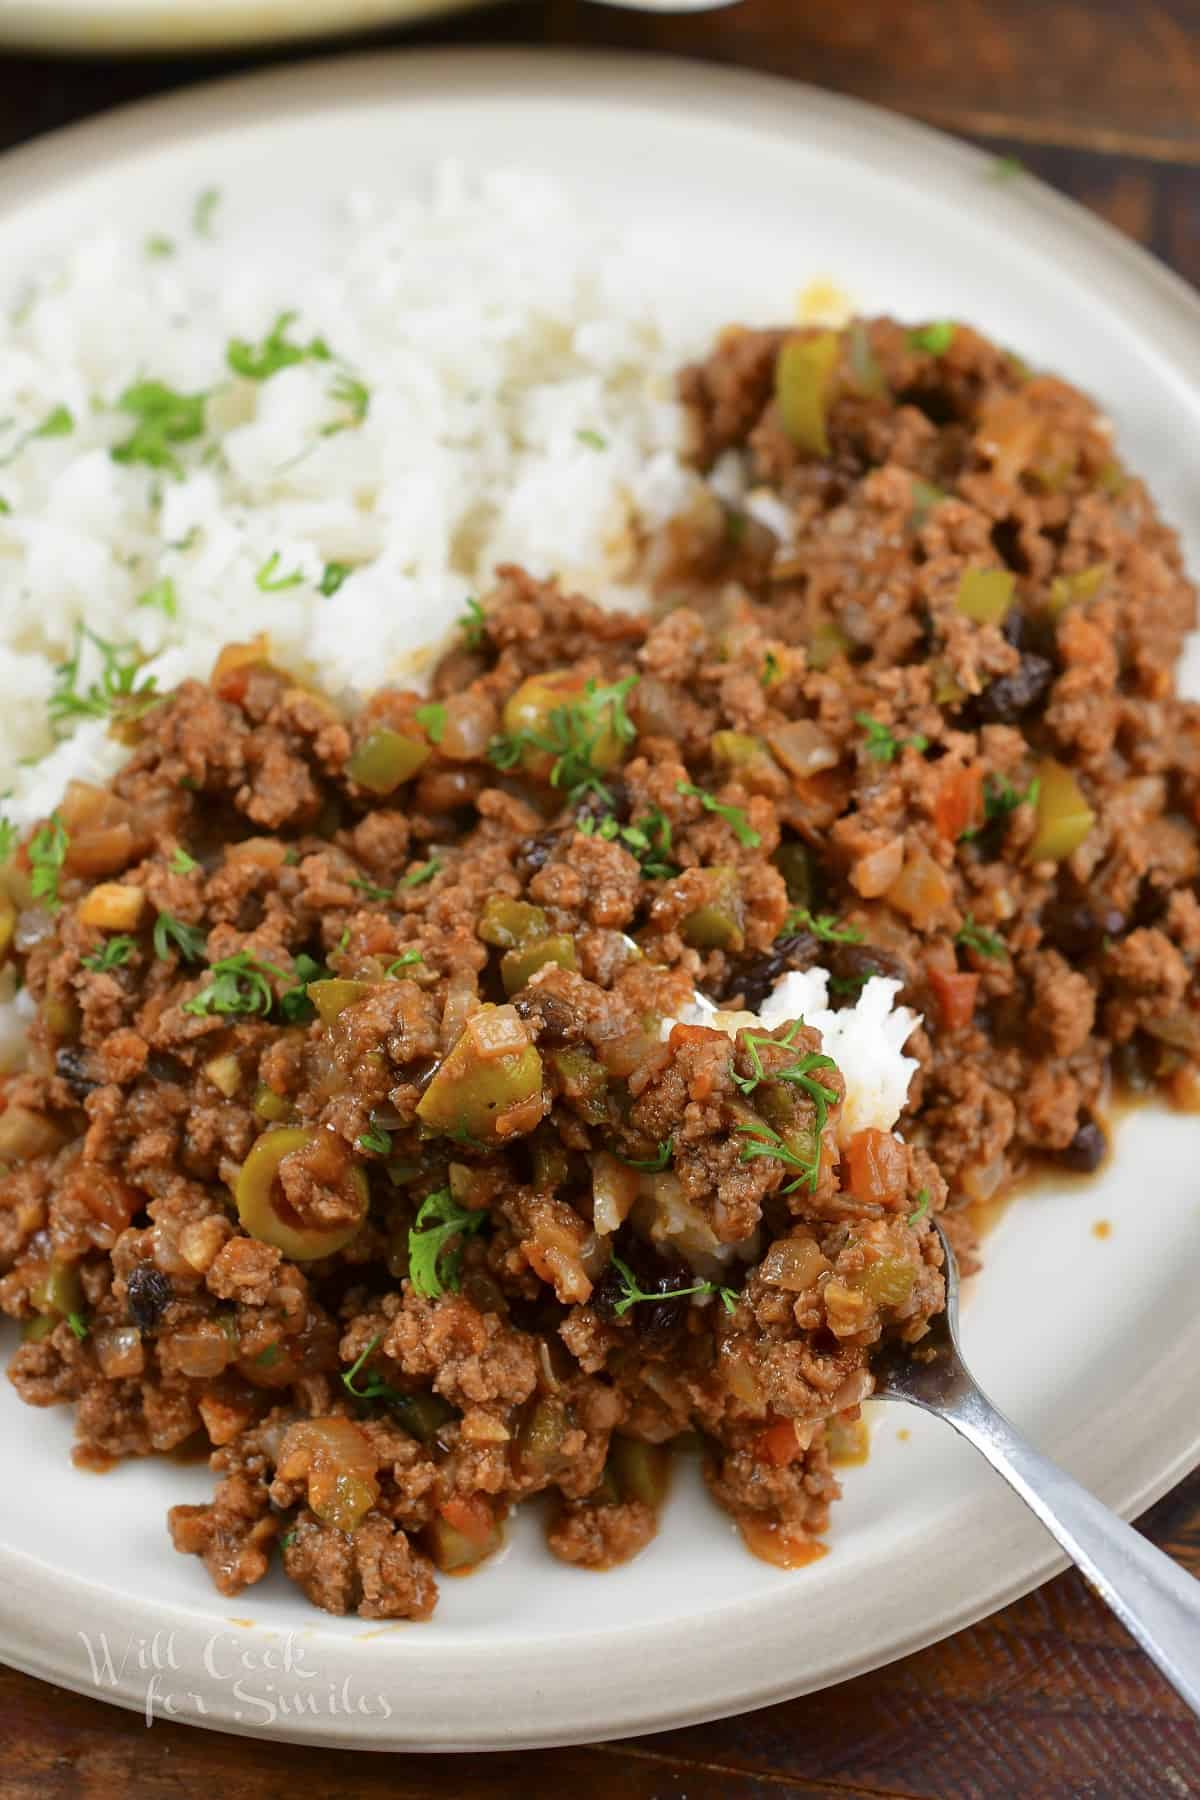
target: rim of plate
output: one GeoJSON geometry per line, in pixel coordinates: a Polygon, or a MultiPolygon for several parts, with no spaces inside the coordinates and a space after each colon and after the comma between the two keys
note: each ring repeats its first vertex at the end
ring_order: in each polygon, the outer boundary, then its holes
{"type": "MultiPolygon", "coordinates": [[[[1013,1523],[999,1479],[993,1494],[956,1513],[955,1541],[938,1545],[943,1577],[932,1589],[921,1582],[885,1617],[856,1618],[855,1644],[798,1673],[808,1643],[793,1587],[720,1608],[720,1630],[698,1629],[696,1617],[594,1632],[570,1643],[512,1632],[498,1641],[455,1646],[453,1668],[442,1666],[435,1638],[422,1639],[420,1722],[348,1719],[309,1730],[263,1731],[223,1716],[188,1720],[206,1728],[348,1748],[466,1751],[562,1745],[679,1727],[787,1699],[869,1671],[938,1641],[1030,1591],[1068,1562],[1031,1514],[1013,1523]],[[987,1569],[958,1545],[984,1542],[990,1529],[1011,1554],[1001,1570],[987,1569]],[[451,1683],[442,1717],[431,1704],[432,1678],[451,1683]],[[509,1651],[521,1656],[521,1683],[506,1682],[509,1651]],[[456,1697],[473,1682],[476,1704],[465,1710],[456,1697]]],[[[526,99],[602,103],[616,112],[633,105],[695,122],[697,104],[711,105],[722,121],[783,142],[810,141],[813,133],[851,160],[931,183],[971,204],[988,153],[859,100],[788,80],[669,58],[515,50],[399,51],[344,56],[202,84],[105,114],[0,155],[0,227],[24,205],[72,179],[179,142],[219,133],[251,103],[258,125],[418,92],[427,100],[439,84],[526,99]]],[[[1200,398],[1200,296],[1146,251],[1031,176],[1005,191],[1011,226],[1103,281],[1109,302],[1137,309],[1141,332],[1200,398]]],[[[38,1558],[0,1544],[0,1654],[17,1668],[75,1691],[96,1694],[78,1665],[79,1627],[120,1627],[150,1640],[165,1624],[152,1597],[113,1597],[101,1584],[58,1572],[38,1558]]],[[[1157,1393],[1122,1394],[1105,1426],[1118,1437],[1123,1421],[1153,1427],[1154,1465],[1115,1466],[1104,1484],[1104,1499],[1126,1518],[1144,1510],[1200,1462],[1200,1416],[1189,1399],[1188,1373],[1200,1341],[1200,1319],[1195,1338],[1168,1349],[1157,1393]]],[[[351,1662],[361,1675],[362,1648],[321,1628],[319,1614],[304,1637],[339,1675],[351,1662]]],[[[168,1624],[197,1650],[212,1629],[213,1613],[173,1608],[168,1624]]],[[[102,1692],[110,1702],[139,1711],[145,1695],[133,1672],[125,1686],[102,1692]]],[[[378,1640],[381,1660],[404,1636],[378,1640]]]]}

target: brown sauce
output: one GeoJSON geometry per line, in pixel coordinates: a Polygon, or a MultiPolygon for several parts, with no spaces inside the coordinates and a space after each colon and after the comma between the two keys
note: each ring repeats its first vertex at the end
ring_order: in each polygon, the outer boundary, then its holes
{"type": "Polygon", "coordinates": [[[823,1542],[796,1531],[790,1531],[776,1523],[764,1520],[743,1518],[739,1520],[739,1531],[748,1550],[761,1560],[783,1569],[794,1570],[807,1566],[828,1554],[828,1546],[823,1542]]]}

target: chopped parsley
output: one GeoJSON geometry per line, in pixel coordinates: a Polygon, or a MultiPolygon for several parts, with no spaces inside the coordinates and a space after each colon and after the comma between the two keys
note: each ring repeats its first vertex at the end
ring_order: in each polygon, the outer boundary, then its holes
{"type": "Polygon", "coordinates": [[[135,645],[110,643],[83,626],[79,626],[73,655],[56,667],[57,686],[50,696],[47,708],[52,725],[57,729],[70,721],[87,718],[138,717],[160,698],[153,675],[139,683],[137,678],[144,659],[135,645]],[[101,663],[98,678],[81,691],[78,686],[84,638],[99,652],[101,663]]]}
{"type": "Polygon", "coordinates": [[[293,957],[293,975],[296,985],[281,994],[278,1004],[281,1016],[286,1022],[294,1024],[309,1023],[316,1015],[316,1009],[308,995],[307,989],[310,982],[329,978],[331,972],[307,953],[302,952],[293,957]]]}
{"type": "Polygon", "coordinates": [[[370,389],[346,370],[339,374],[330,391],[333,400],[347,409],[348,416],[322,427],[321,435],[327,437],[361,425],[367,416],[370,403],[370,389]]]}
{"type": "Polygon", "coordinates": [[[290,1548],[297,1536],[297,1528],[293,1527],[286,1531],[279,1540],[280,1548],[285,1551],[290,1548]]]}
{"type": "Polygon", "coordinates": [[[88,1336],[89,1328],[85,1317],[81,1312],[73,1311],[66,1315],[66,1321],[75,1338],[81,1342],[88,1336]]]}
{"type": "MultiPolygon", "coordinates": [[[[987,824],[1005,819],[1022,804],[1036,805],[1041,784],[1036,776],[1031,780],[1027,789],[1019,791],[1003,776],[996,777],[989,775],[984,782],[984,811],[987,824]]],[[[978,835],[981,828],[975,828],[964,833],[964,838],[978,835]]]]}
{"type": "Polygon", "coordinates": [[[19,840],[20,834],[19,828],[4,815],[0,813],[0,863],[8,862],[19,840]]]}
{"type": "Polygon", "coordinates": [[[11,514],[11,507],[7,500],[2,496],[0,496],[0,516],[7,516],[11,514]]]}
{"type": "Polygon", "coordinates": [[[15,460],[27,444],[33,441],[70,435],[74,431],[75,423],[74,416],[66,406],[60,405],[52,409],[40,423],[19,437],[15,444],[0,462],[0,466],[5,466],[15,460]]]}
{"type": "Polygon", "coordinates": [[[416,949],[410,949],[387,965],[385,975],[389,978],[396,977],[401,970],[423,963],[423,957],[421,951],[416,949]]]}
{"type": "Polygon", "coordinates": [[[614,1254],[611,1260],[622,1280],[624,1291],[612,1308],[617,1317],[622,1317],[634,1304],[675,1299],[696,1295],[719,1294],[726,1311],[732,1313],[737,1306],[737,1295],[733,1290],[705,1280],[688,1287],[662,1292],[648,1292],[641,1289],[633,1272],[625,1262],[614,1254]]]}
{"type": "Polygon", "coordinates": [[[136,947],[135,940],[129,935],[118,935],[109,938],[99,950],[81,958],[82,966],[95,973],[109,973],[116,968],[124,965],[136,947]]]}
{"type": "Polygon", "coordinates": [[[446,706],[439,702],[432,702],[417,709],[415,713],[416,720],[423,728],[430,742],[436,746],[441,744],[445,730],[446,718],[446,706]]]}
{"type": "Polygon", "coordinates": [[[277,575],[276,571],[281,560],[279,551],[275,551],[271,555],[256,572],[255,582],[260,591],[267,593],[279,592],[301,585],[304,579],[303,572],[296,570],[284,575],[277,575]]]}
{"type": "Polygon", "coordinates": [[[254,381],[264,381],[285,368],[310,360],[329,361],[332,353],[322,337],[314,337],[306,344],[294,343],[286,333],[299,314],[294,311],[285,311],[279,314],[266,337],[258,345],[239,338],[231,339],[226,350],[226,362],[234,373],[254,381]]]}
{"type": "Polygon", "coordinates": [[[153,930],[153,945],[156,956],[162,960],[168,960],[174,948],[185,962],[197,963],[203,961],[207,934],[200,928],[190,925],[165,912],[159,912],[153,930]]]}
{"type": "Polygon", "coordinates": [[[730,826],[741,845],[750,849],[761,844],[760,834],[750,826],[744,810],[738,806],[720,802],[711,794],[688,781],[676,782],[676,791],[682,795],[688,795],[698,799],[705,810],[721,817],[730,826]]]}
{"type": "Polygon", "coordinates": [[[318,586],[319,592],[326,597],[331,597],[337,593],[346,580],[354,572],[351,564],[334,561],[325,564],[318,586]]]}
{"type": "Polygon", "coordinates": [[[169,577],[163,577],[138,596],[135,602],[135,606],[150,608],[160,611],[168,620],[175,621],[178,617],[178,599],[174,581],[169,577]]]}
{"type": "Polygon", "coordinates": [[[203,190],[197,195],[192,212],[192,228],[197,236],[211,237],[213,217],[221,198],[221,191],[215,187],[210,187],[203,190]]]}
{"type": "Polygon", "coordinates": [[[930,1204],[930,1194],[928,1188],[923,1187],[918,1191],[917,1198],[918,1204],[913,1212],[909,1214],[907,1222],[910,1227],[916,1225],[927,1211],[930,1204]]]}
{"type": "Polygon", "coordinates": [[[392,1147],[391,1134],[383,1127],[372,1123],[369,1129],[360,1134],[357,1140],[357,1147],[366,1152],[382,1156],[390,1155],[392,1147]]]}
{"type": "Polygon", "coordinates": [[[740,1161],[746,1162],[759,1158],[766,1158],[780,1162],[800,1172],[782,1191],[786,1194],[806,1185],[811,1191],[816,1188],[820,1164],[820,1135],[814,1131],[811,1153],[804,1157],[783,1139],[781,1135],[764,1121],[743,1124],[736,1128],[750,1139],[743,1147],[740,1161]]]}
{"type": "Polygon", "coordinates": [[[168,867],[172,873],[184,875],[195,871],[199,866],[195,859],[181,846],[177,846],[169,858],[168,867]]]}
{"type": "Polygon", "coordinates": [[[465,610],[458,618],[457,623],[467,649],[475,651],[482,647],[487,628],[486,616],[478,600],[472,597],[466,601],[465,610]]]}
{"type": "Polygon", "coordinates": [[[111,455],[115,461],[127,465],[140,464],[178,476],[183,472],[171,446],[191,441],[203,434],[207,394],[185,394],[157,381],[143,381],[126,388],[118,400],[118,407],[137,421],[130,436],[112,448],[111,455]]]}
{"type": "Polygon", "coordinates": [[[1025,166],[1019,158],[1011,154],[1007,154],[994,159],[987,170],[987,179],[998,184],[1005,183],[1026,172],[1025,166]]]}
{"type": "Polygon", "coordinates": [[[254,1360],[256,1365],[270,1367],[279,1361],[282,1353],[279,1344],[270,1344],[255,1356],[254,1360]]]}
{"type": "Polygon", "coordinates": [[[922,752],[929,747],[929,739],[921,733],[901,740],[886,726],[866,712],[855,712],[854,717],[855,721],[867,735],[866,751],[869,756],[880,762],[889,763],[895,759],[901,748],[907,746],[922,752]]]}
{"type": "Polygon", "coordinates": [[[577,829],[586,836],[596,836],[606,841],[617,841],[637,859],[643,875],[649,879],[669,879],[680,873],[679,869],[669,858],[672,842],[672,828],[670,820],[660,808],[655,808],[651,813],[622,827],[611,812],[599,818],[585,817],[578,820],[577,829]]]}
{"type": "Polygon", "coordinates": [[[449,1188],[442,1188],[429,1195],[422,1203],[408,1238],[410,1278],[415,1291],[427,1298],[436,1298],[448,1287],[457,1292],[463,1247],[449,1248],[454,1239],[465,1237],[481,1229],[488,1219],[485,1212],[467,1210],[454,1200],[449,1188]]]}
{"type": "Polygon", "coordinates": [[[374,902],[387,902],[393,898],[394,888],[382,886],[374,883],[363,877],[351,877],[347,885],[363,893],[364,897],[374,902]]]}
{"type": "Polygon", "coordinates": [[[995,959],[1005,959],[1008,954],[1005,944],[998,936],[976,924],[971,914],[967,913],[962,928],[955,934],[954,943],[985,957],[995,959]]]}
{"type": "Polygon", "coordinates": [[[944,354],[951,346],[955,333],[955,327],[952,322],[943,320],[933,322],[909,332],[908,341],[912,348],[926,351],[937,356],[944,354]]]}
{"type": "Polygon", "coordinates": [[[763,667],[760,673],[760,682],[763,687],[768,689],[777,684],[782,677],[783,671],[778,655],[773,649],[768,649],[765,654],[763,667]]]}
{"type": "Polygon", "coordinates": [[[169,257],[175,253],[175,242],[170,238],[161,234],[152,234],[145,239],[143,248],[147,257],[158,259],[169,257]]]}
{"type": "Polygon", "coordinates": [[[596,451],[602,451],[608,448],[608,440],[599,432],[590,428],[581,428],[576,431],[575,436],[581,444],[596,451]]]}
{"type": "Polygon", "coordinates": [[[31,897],[36,900],[43,900],[52,911],[57,911],[61,903],[58,890],[60,876],[69,847],[69,837],[57,813],[35,832],[29,846],[28,855],[31,872],[31,897]]]}
{"type": "Polygon", "coordinates": [[[211,965],[208,971],[208,984],[182,1005],[182,1012],[196,1017],[269,1014],[275,998],[269,977],[286,978],[283,971],[243,949],[211,965]]]}
{"type": "Polygon", "coordinates": [[[551,786],[564,789],[572,801],[589,790],[611,805],[611,796],[591,758],[606,737],[614,737],[621,743],[631,743],[637,732],[625,709],[626,698],[639,679],[634,673],[615,683],[602,686],[594,677],[588,680],[581,695],[569,697],[549,712],[544,732],[525,729],[495,738],[487,753],[495,766],[505,771],[515,767],[529,747],[554,757],[550,772],[551,786]]]}
{"type": "Polygon", "coordinates": [[[828,913],[815,915],[807,908],[800,907],[790,910],[784,922],[783,931],[787,933],[805,930],[823,942],[839,944],[856,944],[864,941],[864,933],[854,926],[840,926],[836,916],[828,913]]]}
{"type": "Polygon", "coordinates": [[[368,1375],[362,1387],[354,1385],[365,1363],[374,1353],[382,1341],[384,1333],[380,1332],[373,1337],[349,1369],[343,1372],[341,1378],[344,1386],[351,1395],[360,1400],[383,1399],[401,1399],[402,1393],[376,1375],[368,1375]]]}
{"type": "Polygon", "coordinates": [[[796,1032],[802,1027],[803,1020],[794,1020],[782,1037],[777,1038],[768,1033],[744,1032],[740,1037],[751,1062],[753,1073],[749,1076],[733,1075],[733,1080],[745,1096],[751,1095],[762,1081],[785,1082],[801,1087],[811,1098],[818,1111],[818,1130],[823,1129],[827,1119],[827,1107],[836,1101],[837,1095],[812,1075],[813,1069],[832,1068],[836,1065],[829,1056],[814,1052],[801,1053],[794,1062],[768,1074],[764,1070],[759,1052],[761,1047],[792,1048],[796,1032]]]}
{"type": "Polygon", "coordinates": [[[641,1160],[624,1157],[619,1158],[629,1167],[648,1173],[658,1172],[666,1169],[670,1164],[674,1147],[674,1136],[669,1136],[664,1140],[659,1142],[655,1156],[649,1159],[641,1160]]]}
{"type": "Polygon", "coordinates": [[[425,863],[408,870],[400,880],[398,885],[407,888],[416,888],[432,881],[444,866],[441,860],[435,856],[425,863]]]}

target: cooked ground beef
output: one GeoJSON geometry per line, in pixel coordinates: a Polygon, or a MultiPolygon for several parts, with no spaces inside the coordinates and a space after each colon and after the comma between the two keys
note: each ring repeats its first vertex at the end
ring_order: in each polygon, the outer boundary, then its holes
{"type": "Polygon", "coordinates": [[[810,1540],[837,1494],[829,1438],[857,1415],[881,1338],[919,1339],[943,1298],[935,1212],[969,1260],[970,1205],[1006,1190],[1041,1157],[1086,1170],[1104,1153],[1101,1115],[1112,1075],[1194,1096],[1200,714],[1174,696],[1171,668],[1195,606],[1175,545],[1087,400],[959,327],[911,333],[883,319],[841,335],[732,332],[683,381],[708,497],[645,547],[661,605],[646,618],[612,614],[510,568],[434,675],[433,698],[384,689],[350,719],[271,665],[266,645],[230,646],[212,677],[116,721],[135,753],[108,790],[76,786],[16,859],[12,945],[37,1008],[28,1070],[6,1081],[0,1118],[0,1307],[26,1325],[10,1376],[30,1404],[76,1403],[80,1461],[96,1464],[203,1440],[221,1481],[210,1505],[172,1509],[171,1534],[227,1595],[262,1577],[278,1541],[285,1570],[320,1607],[383,1618],[428,1616],[438,1569],[470,1567],[495,1547],[508,1508],[538,1491],[558,1496],[550,1549],[589,1568],[622,1560],[652,1536],[671,1440],[699,1433],[710,1490],[754,1539],[810,1540]],[[802,1022],[753,1040],[694,1025],[659,1031],[696,989],[756,1009],[781,974],[821,962],[845,1001],[882,972],[922,1014],[903,1142],[874,1131],[837,1144],[842,1081],[802,1022]]]}

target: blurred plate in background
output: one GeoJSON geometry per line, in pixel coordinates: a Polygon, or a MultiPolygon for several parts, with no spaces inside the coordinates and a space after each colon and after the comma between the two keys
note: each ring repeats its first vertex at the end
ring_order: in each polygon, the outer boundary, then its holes
{"type": "MultiPolygon", "coordinates": [[[[0,0],[0,46],[103,55],[118,51],[178,51],[219,48],[365,30],[391,23],[415,22],[463,11],[480,4],[480,0],[0,0]]],[[[607,0],[608,4],[666,13],[699,12],[730,4],[732,0],[607,0]]]]}

